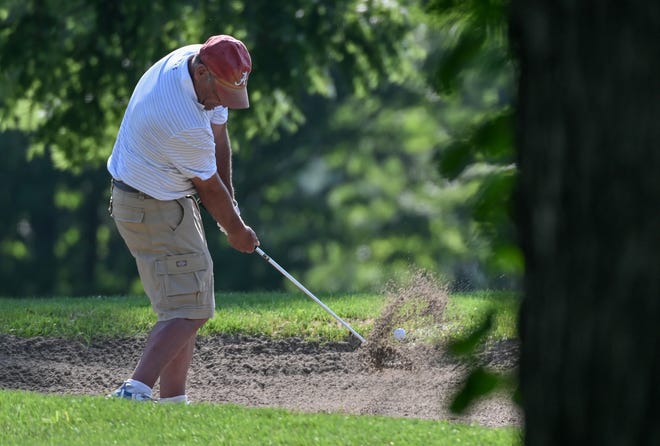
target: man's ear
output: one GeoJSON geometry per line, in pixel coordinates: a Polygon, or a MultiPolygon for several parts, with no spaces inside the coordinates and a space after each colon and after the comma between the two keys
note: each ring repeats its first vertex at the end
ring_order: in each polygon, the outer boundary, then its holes
{"type": "Polygon", "coordinates": [[[200,73],[200,77],[205,75],[205,80],[208,81],[213,81],[214,77],[213,73],[210,71],[206,65],[200,64],[200,66],[199,66],[201,69],[199,73],[200,73]]]}
{"type": "Polygon", "coordinates": [[[204,64],[200,63],[194,67],[194,73],[197,78],[199,78],[210,73],[208,69],[204,64]]]}

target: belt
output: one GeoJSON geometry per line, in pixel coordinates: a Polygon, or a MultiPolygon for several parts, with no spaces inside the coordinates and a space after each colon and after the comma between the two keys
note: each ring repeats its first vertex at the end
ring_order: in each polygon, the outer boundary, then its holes
{"type": "Polygon", "coordinates": [[[113,178],[112,181],[112,185],[116,188],[125,192],[133,193],[138,194],[142,197],[147,198],[154,198],[150,196],[121,181],[113,178]]]}

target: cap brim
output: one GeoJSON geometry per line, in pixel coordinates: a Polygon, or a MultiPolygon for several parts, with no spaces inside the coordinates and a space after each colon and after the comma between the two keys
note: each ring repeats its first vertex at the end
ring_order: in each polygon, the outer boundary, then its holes
{"type": "Polygon", "coordinates": [[[225,102],[225,106],[230,109],[245,109],[249,108],[249,101],[248,97],[247,88],[242,88],[238,89],[234,88],[229,88],[219,83],[218,88],[221,90],[223,102],[225,102]]]}

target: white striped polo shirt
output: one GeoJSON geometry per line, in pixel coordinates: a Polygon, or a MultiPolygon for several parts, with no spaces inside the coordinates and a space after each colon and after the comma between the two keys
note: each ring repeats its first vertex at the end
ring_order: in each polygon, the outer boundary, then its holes
{"type": "Polygon", "coordinates": [[[227,121],[228,109],[221,106],[207,112],[198,101],[188,69],[187,59],[197,53],[201,45],[190,45],[174,51],[157,62],[142,76],[131,97],[121,124],[114,147],[107,164],[108,170],[112,176],[153,197],[162,200],[176,199],[196,192],[190,179],[196,177],[206,180],[216,173],[215,144],[210,123],[222,124],[227,121]]]}

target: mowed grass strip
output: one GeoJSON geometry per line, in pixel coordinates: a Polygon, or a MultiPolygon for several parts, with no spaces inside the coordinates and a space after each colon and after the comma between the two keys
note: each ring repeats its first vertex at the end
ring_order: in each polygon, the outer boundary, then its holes
{"type": "MultiPolygon", "coordinates": [[[[16,298],[0,298],[0,333],[26,337],[43,336],[77,340],[87,342],[96,339],[139,336],[147,334],[156,319],[145,296],[96,296],[92,297],[16,298]]],[[[317,341],[335,341],[347,339],[349,332],[314,302],[300,293],[218,293],[216,299],[216,315],[200,331],[200,335],[229,334],[254,335],[281,338],[294,336],[317,341]]],[[[491,336],[492,340],[516,338],[516,318],[518,299],[511,293],[479,292],[469,294],[451,295],[445,313],[445,321],[439,326],[425,328],[434,331],[433,335],[424,337],[442,342],[462,336],[477,325],[489,309],[496,311],[495,326],[491,336]]],[[[339,296],[318,296],[322,301],[366,338],[387,302],[387,296],[375,294],[347,294],[339,296]]]]}
{"type": "Polygon", "coordinates": [[[440,341],[447,340],[453,340],[464,337],[482,323],[487,313],[491,310],[494,315],[493,328],[488,336],[490,340],[514,339],[518,337],[517,321],[520,299],[517,293],[497,291],[478,291],[470,293],[464,293],[451,295],[444,314],[444,321],[437,334],[440,341]]]}
{"type": "MultiPolygon", "coordinates": [[[[138,336],[147,334],[157,319],[146,296],[96,297],[0,298],[0,333],[26,337],[44,336],[89,341],[95,339],[138,336]]],[[[297,336],[310,340],[334,341],[346,339],[348,332],[318,305],[305,296],[297,293],[218,293],[216,297],[216,315],[200,331],[200,335],[227,334],[257,335],[278,338],[297,336]]],[[[382,296],[372,294],[350,295],[326,296],[323,301],[359,332],[369,332],[385,300],[382,296]]]]}
{"type": "Polygon", "coordinates": [[[408,446],[455,445],[520,445],[520,430],[515,428],[489,428],[426,420],[335,414],[301,414],[279,409],[248,409],[233,405],[201,404],[185,405],[162,405],[121,400],[110,400],[100,397],[69,397],[54,395],[42,395],[29,392],[0,390],[0,437],[3,445],[65,445],[69,446],[84,445],[233,445],[404,445],[408,446]]]}
{"type": "MultiPolygon", "coordinates": [[[[274,338],[297,337],[317,341],[338,341],[348,338],[348,331],[316,303],[301,293],[232,293],[216,295],[216,316],[202,328],[200,335],[223,333],[232,334],[262,335],[274,338]]],[[[383,296],[375,294],[347,294],[339,296],[318,296],[322,301],[363,336],[371,330],[375,319],[379,316],[384,300],[383,296]]]]}

